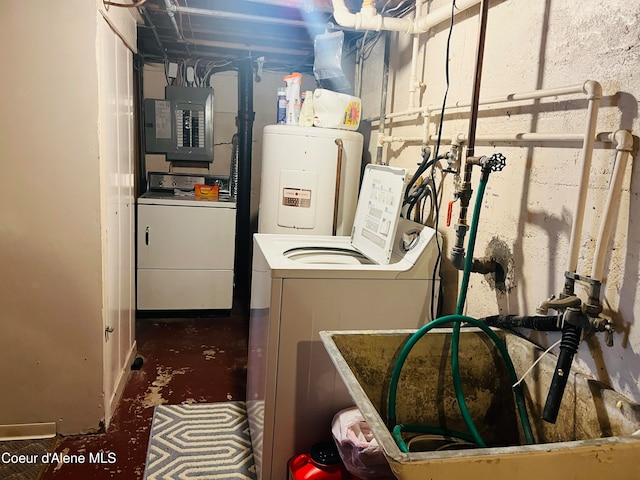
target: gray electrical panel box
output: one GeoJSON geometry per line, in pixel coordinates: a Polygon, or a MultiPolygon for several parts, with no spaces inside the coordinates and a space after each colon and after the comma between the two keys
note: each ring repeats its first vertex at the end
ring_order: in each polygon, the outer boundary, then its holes
{"type": "Polygon", "coordinates": [[[164,100],[152,99],[144,99],[145,137],[145,148],[147,153],[165,153],[168,161],[196,161],[213,162],[213,90],[208,88],[166,86],[164,100]]]}

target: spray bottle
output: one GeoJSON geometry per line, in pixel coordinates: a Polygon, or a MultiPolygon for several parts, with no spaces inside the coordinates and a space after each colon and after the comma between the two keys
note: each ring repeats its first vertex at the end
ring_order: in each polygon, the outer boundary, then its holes
{"type": "Polygon", "coordinates": [[[287,124],[298,125],[299,121],[301,103],[300,94],[300,89],[302,77],[301,73],[295,72],[290,75],[285,76],[284,79],[287,85],[286,89],[287,109],[287,124]]]}

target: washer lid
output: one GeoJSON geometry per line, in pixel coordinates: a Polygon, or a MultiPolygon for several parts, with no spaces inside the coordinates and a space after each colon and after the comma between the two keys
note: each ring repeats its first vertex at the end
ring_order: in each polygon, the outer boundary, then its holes
{"type": "Polygon", "coordinates": [[[366,167],[357,205],[351,239],[351,245],[364,255],[378,264],[383,265],[389,264],[393,248],[393,244],[400,215],[407,171],[406,169],[380,165],[369,164],[366,167]]]}

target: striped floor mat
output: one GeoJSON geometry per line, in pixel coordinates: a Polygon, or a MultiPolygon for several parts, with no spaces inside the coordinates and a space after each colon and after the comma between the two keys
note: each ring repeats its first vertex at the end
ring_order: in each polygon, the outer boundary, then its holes
{"type": "Polygon", "coordinates": [[[183,479],[256,480],[245,402],[222,402],[220,403],[171,405],[156,406],[154,411],[144,477],[147,480],[183,479]]]}

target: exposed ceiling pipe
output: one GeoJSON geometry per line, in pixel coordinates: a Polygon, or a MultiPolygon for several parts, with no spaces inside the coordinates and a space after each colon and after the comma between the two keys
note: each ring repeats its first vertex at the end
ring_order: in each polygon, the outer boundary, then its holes
{"type": "Polygon", "coordinates": [[[170,0],[165,0],[167,7],[167,11],[171,17],[175,12],[180,13],[212,17],[227,20],[234,20],[246,22],[273,24],[302,28],[336,29],[335,25],[331,23],[309,23],[302,20],[295,20],[246,14],[199,8],[183,6],[177,6],[170,3],[170,0]]]}
{"type": "Polygon", "coordinates": [[[413,19],[409,18],[402,18],[386,17],[377,13],[373,5],[368,7],[364,5],[360,12],[352,14],[345,4],[343,0],[332,0],[332,4],[334,9],[333,16],[337,23],[341,26],[358,30],[373,30],[378,31],[385,30],[412,33],[413,29],[413,19]]]}
{"type": "Polygon", "coordinates": [[[172,4],[171,0],[165,0],[165,5],[167,13],[174,28],[178,39],[182,39],[183,38],[179,28],[176,21],[174,11],[175,5],[172,4]]]}
{"type": "Polygon", "coordinates": [[[243,50],[251,52],[255,52],[290,55],[310,55],[314,52],[310,49],[293,49],[287,48],[269,47],[262,45],[233,43],[229,42],[202,40],[198,39],[187,39],[179,41],[180,43],[210,47],[222,49],[239,50],[243,50]]]}
{"type": "MultiPolygon", "coordinates": [[[[424,33],[428,31],[436,25],[451,18],[451,9],[449,6],[445,6],[425,15],[423,15],[416,19],[414,23],[415,24],[414,28],[416,32],[424,33]]],[[[456,15],[480,3],[480,0],[456,0],[454,14],[456,15]]]]}
{"type": "Polygon", "coordinates": [[[296,1],[290,0],[247,0],[254,3],[275,5],[275,6],[292,8],[292,4],[297,4],[301,10],[304,10],[310,12],[316,11],[327,12],[331,11],[330,7],[323,2],[320,2],[312,0],[300,0],[296,1]]]}
{"type": "Polygon", "coordinates": [[[162,43],[158,35],[156,28],[151,19],[148,13],[146,8],[141,8],[142,14],[145,20],[145,23],[149,29],[150,28],[153,34],[156,41],[158,47],[165,61],[167,58],[166,52],[162,43]]]}
{"type": "MultiPolygon", "coordinates": [[[[405,32],[414,34],[427,32],[434,26],[450,18],[451,14],[451,8],[446,6],[424,15],[417,16],[415,19],[403,17],[399,18],[384,16],[378,13],[373,5],[365,6],[358,13],[351,13],[345,4],[344,0],[332,0],[332,4],[334,9],[334,18],[340,26],[357,30],[371,30],[380,31],[384,30],[405,32]]],[[[455,14],[461,13],[467,9],[480,3],[480,0],[457,0],[455,14]]],[[[417,5],[421,0],[415,0],[417,5]]],[[[417,6],[416,11],[420,10],[417,6]]]]}

